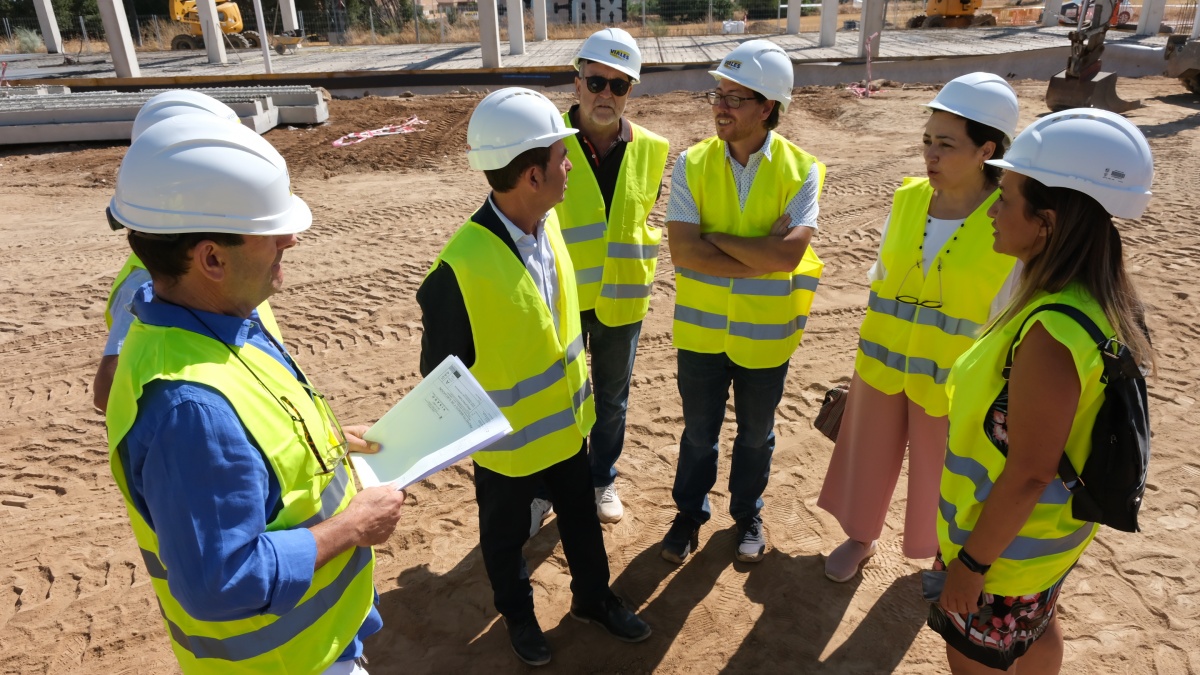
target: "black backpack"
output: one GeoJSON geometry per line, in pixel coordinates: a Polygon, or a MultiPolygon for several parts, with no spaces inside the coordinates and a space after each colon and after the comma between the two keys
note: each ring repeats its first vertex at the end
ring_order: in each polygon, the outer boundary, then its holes
{"type": "MultiPolygon", "coordinates": [[[[1077,472],[1064,451],[1061,459],[1058,474],[1064,485],[1073,494],[1072,515],[1079,520],[1100,523],[1124,532],[1139,532],[1137,516],[1145,489],[1150,451],[1147,390],[1144,376],[1127,347],[1113,338],[1107,337],[1085,313],[1073,306],[1055,303],[1040,306],[1028,315],[1017,334],[1021,335],[1030,318],[1042,311],[1055,311],[1069,316],[1085,329],[1103,355],[1104,371],[1101,380],[1105,385],[1105,399],[1098,413],[1092,435],[1092,451],[1082,470],[1077,472]]],[[[1008,380],[1017,343],[1015,338],[1009,349],[1003,375],[1008,380]]]]}

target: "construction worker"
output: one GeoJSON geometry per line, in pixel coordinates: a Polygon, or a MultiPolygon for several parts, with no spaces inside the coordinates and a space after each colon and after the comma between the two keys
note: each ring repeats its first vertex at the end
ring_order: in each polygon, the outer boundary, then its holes
{"type": "Polygon", "coordinates": [[[955,360],[974,343],[981,327],[1005,306],[1022,269],[1016,258],[993,250],[993,229],[988,210],[999,195],[1000,169],[984,162],[1002,158],[1019,122],[1019,103],[1014,89],[997,74],[969,73],[948,82],[926,106],[931,112],[922,133],[926,178],[906,178],[897,192],[882,237],[879,256],[869,273],[870,293],[859,336],[855,367],[837,440],[817,504],[837,519],[848,538],[826,557],[825,576],[835,582],[849,581],[875,552],[907,452],[907,497],[905,501],[902,551],[908,558],[932,558],[937,550],[936,521],[939,482],[948,431],[946,379],[955,360]]]}
{"type": "MultiPolygon", "coordinates": [[[[105,318],[109,333],[93,385],[94,406],[102,412],[106,410],[108,397],[120,350],[133,318],[128,308],[139,288],[150,281],[150,275],[136,255],[131,253],[112,284],[105,311],[105,318]]],[[[227,105],[202,93],[190,90],[171,90],[156,95],[148,100],[139,111],[132,125],[131,144],[148,128],[159,121],[183,114],[209,114],[233,124],[240,124],[237,114],[227,105]]],[[[265,302],[257,309],[258,319],[266,329],[278,338],[281,334],[269,304],[265,302]]],[[[114,229],[120,229],[123,225],[109,216],[109,224],[114,229]]]]}
{"type": "Polygon", "coordinates": [[[597,420],[591,431],[588,454],[598,516],[603,523],[619,522],[625,511],[615,489],[616,463],[623,449],[630,382],[643,318],[647,314],[662,230],[647,224],[647,218],[659,195],[668,152],[668,141],[627,120],[623,114],[633,86],[639,81],[641,56],[634,38],[620,28],[606,28],[589,36],[574,59],[576,103],[564,116],[565,123],[580,132],[564,138],[571,164],[576,168],[564,199],[555,209],[575,272],[584,343],[591,356],[591,372],[597,420]]]}
{"type": "Polygon", "coordinates": [[[799,344],[823,265],[808,244],[817,226],[818,204],[825,166],[772,130],[791,101],[793,63],[780,48],[765,40],[749,40],[731,51],[712,72],[718,85],[706,95],[714,116],[716,134],[681,153],[674,167],[667,219],[669,248],[677,273],[673,341],[678,350],[678,384],[683,406],[684,426],[672,496],[679,511],[662,543],[662,557],[680,564],[697,548],[699,528],[712,516],[707,495],[717,479],[719,435],[732,382],[738,431],[733,446],[729,483],[730,511],[737,525],[736,558],[749,563],[761,560],[767,547],[760,514],[774,447],[774,413],[782,395],[790,357],[799,344]]]}
{"type": "Polygon", "coordinates": [[[280,341],[265,330],[253,311],[283,284],[282,257],[313,219],[305,202],[291,194],[286,163],[271,145],[251,130],[205,115],[180,115],[153,125],[131,145],[121,165],[108,213],[129,231],[128,242],[153,280],[131,302],[135,320],[127,333],[108,402],[107,423],[111,469],[124,500],[175,654],[184,673],[362,673],[362,641],[383,625],[375,606],[373,545],[385,542],[400,518],[404,494],[385,487],[356,491],[345,458],[348,451],[372,451],[360,437],[366,427],[340,428],[325,398],[318,393],[280,341]]]}
{"type": "Polygon", "coordinates": [[[511,423],[513,433],[473,456],[481,551],[498,612],[504,617],[514,653],[529,666],[549,663],[552,654],[534,613],[533,591],[521,549],[530,535],[525,515],[538,487],[545,486],[555,507],[560,536],[572,576],[571,617],[601,625],[619,639],[634,643],[648,638],[651,631],[609,588],[608,561],[591,485],[585,440],[595,418],[581,331],[575,275],[553,209],[563,198],[571,165],[564,139],[577,131],[566,127],[560,114],[545,96],[523,88],[504,88],[485,96],[472,114],[467,131],[469,166],[483,171],[493,191],[485,202],[450,239],[417,292],[424,327],[420,368],[425,375],[449,355],[456,355],[469,369],[511,423]]]}

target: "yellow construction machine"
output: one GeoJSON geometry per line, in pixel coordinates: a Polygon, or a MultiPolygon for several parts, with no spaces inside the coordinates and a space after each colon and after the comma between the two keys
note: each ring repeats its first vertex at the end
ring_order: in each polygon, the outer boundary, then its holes
{"type": "MultiPolygon", "coordinates": [[[[243,31],[243,21],[238,5],[233,0],[217,0],[216,7],[219,26],[234,48],[258,48],[261,44],[261,38],[257,31],[243,31]]],[[[181,50],[202,49],[204,45],[196,0],[169,0],[171,17],[176,21],[187,25],[189,32],[175,36],[172,41],[172,50],[181,50]]]]}
{"type": "Polygon", "coordinates": [[[1142,106],[1141,101],[1127,101],[1120,98],[1116,91],[1117,74],[1102,71],[1101,56],[1105,48],[1104,44],[1105,36],[1112,22],[1112,17],[1117,9],[1117,0],[1083,0],[1077,19],[1077,29],[1067,34],[1072,46],[1066,68],[1052,77],[1044,100],[1051,111],[1058,111],[1072,108],[1093,107],[1118,113],[1122,113],[1142,106]]]}
{"type": "Polygon", "coordinates": [[[907,24],[907,28],[935,28],[944,27],[963,28],[971,26],[995,26],[997,22],[995,16],[991,14],[975,14],[982,6],[982,0],[927,0],[923,13],[910,18],[907,24]]]}

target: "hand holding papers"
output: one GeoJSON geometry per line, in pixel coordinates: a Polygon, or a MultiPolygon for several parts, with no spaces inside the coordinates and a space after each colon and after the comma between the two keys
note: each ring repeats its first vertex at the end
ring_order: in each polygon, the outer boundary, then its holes
{"type": "Polygon", "coordinates": [[[402,489],[497,441],[512,431],[511,426],[480,385],[457,357],[450,355],[364,434],[363,439],[381,444],[378,454],[351,454],[353,464],[365,487],[385,484],[402,489]]]}

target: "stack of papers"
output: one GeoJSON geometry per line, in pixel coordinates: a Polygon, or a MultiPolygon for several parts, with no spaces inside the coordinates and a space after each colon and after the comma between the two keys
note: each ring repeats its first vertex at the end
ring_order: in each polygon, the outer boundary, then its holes
{"type": "Polygon", "coordinates": [[[389,485],[399,490],[413,484],[508,435],[512,427],[478,382],[457,357],[448,357],[366,432],[364,439],[381,444],[381,450],[375,454],[351,454],[351,461],[364,486],[389,485]]]}

